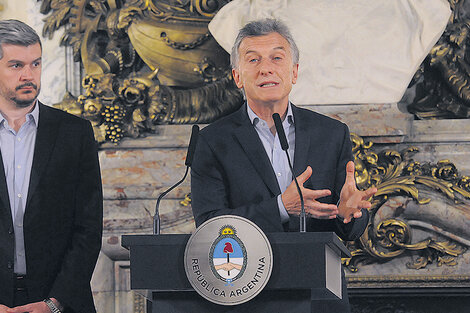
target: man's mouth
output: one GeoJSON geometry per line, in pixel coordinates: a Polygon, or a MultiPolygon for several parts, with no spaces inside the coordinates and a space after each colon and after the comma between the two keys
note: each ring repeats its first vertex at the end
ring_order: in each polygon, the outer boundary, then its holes
{"type": "Polygon", "coordinates": [[[272,82],[265,82],[267,83],[263,83],[258,86],[260,87],[270,87],[278,85],[278,83],[272,82]]]}
{"type": "Polygon", "coordinates": [[[35,84],[31,83],[26,83],[16,87],[16,90],[24,89],[28,90],[29,89],[33,89],[37,90],[37,86],[35,84]]]}

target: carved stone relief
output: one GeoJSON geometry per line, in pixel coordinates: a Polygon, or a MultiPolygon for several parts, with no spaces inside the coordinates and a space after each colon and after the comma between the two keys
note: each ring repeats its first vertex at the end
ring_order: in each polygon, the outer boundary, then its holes
{"type": "Polygon", "coordinates": [[[85,92],[76,99],[67,96],[57,107],[92,120],[98,142],[107,141],[117,143],[124,137],[136,138],[155,131],[155,124],[170,124],[207,123],[235,110],[242,104],[242,95],[233,83],[229,66],[229,55],[214,41],[207,28],[208,23],[217,10],[229,1],[185,0],[150,1],[140,0],[109,0],[105,1],[91,0],[42,0],[41,13],[48,14],[42,35],[50,36],[60,27],[67,26],[61,43],[72,47],[75,61],[81,61],[86,74],[82,84],[85,92]]]}
{"type": "MultiPolygon", "coordinates": [[[[118,143],[124,137],[134,138],[155,132],[155,125],[168,124],[208,123],[237,109],[242,102],[242,95],[234,85],[231,77],[228,54],[213,39],[207,28],[209,21],[229,0],[167,0],[163,1],[127,0],[42,0],[41,13],[48,14],[42,34],[50,36],[59,28],[65,26],[66,30],[61,43],[72,47],[75,60],[82,63],[85,73],[83,83],[84,93],[76,99],[68,97],[57,107],[92,120],[97,140],[118,143]]],[[[470,116],[468,102],[470,98],[467,47],[469,33],[468,20],[469,2],[465,0],[449,0],[453,13],[446,31],[417,72],[401,104],[418,118],[466,118],[470,116]]]]}

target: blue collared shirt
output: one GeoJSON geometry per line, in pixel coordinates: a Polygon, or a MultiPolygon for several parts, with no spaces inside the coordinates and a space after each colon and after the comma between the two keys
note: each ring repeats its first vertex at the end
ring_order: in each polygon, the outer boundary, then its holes
{"type": "MultiPolygon", "coordinates": [[[[282,194],[285,191],[293,179],[288,163],[287,157],[285,153],[281,148],[278,134],[273,135],[266,122],[257,116],[250,107],[251,106],[247,105],[247,112],[251,122],[257,132],[270,161],[277,179],[282,194]]],[[[294,159],[295,141],[295,131],[294,118],[292,112],[291,104],[289,102],[286,117],[282,123],[289,145],[288,152],[292,163],[294,159]]],[[[289,218],[288,214],[282,201],[281,194],[277,198],[278,205],[282,223],[288,222],[289,218]]]]}
{"type": "Polygon", "coordinates": [[[15,238],[15,250],[14,271],[18,274],[26,274],[26,263],[24,246],[23,227],[23,215],[24,215],[30,179],[39,115],[39,107],[36,101],[34,109],[26,115],[26,120],[17,133],[10,125],[0,111],[0,148],[2,155],[4,169],[6,177],[9,198],[12,217],[14,226],[15,238]]]}

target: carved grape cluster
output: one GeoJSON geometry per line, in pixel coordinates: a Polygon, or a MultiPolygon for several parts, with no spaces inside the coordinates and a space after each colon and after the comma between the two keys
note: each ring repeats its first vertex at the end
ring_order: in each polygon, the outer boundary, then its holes
{"type": "Polygon", "coordinates": [[[102,113],[103,118],[106,126],[106,139],[116,144],[122,139],[124,134],[122,125],[124,124],[125,110],[121,105],[117,104],[112,104],[114,105],[106,106],[102,113]]]}

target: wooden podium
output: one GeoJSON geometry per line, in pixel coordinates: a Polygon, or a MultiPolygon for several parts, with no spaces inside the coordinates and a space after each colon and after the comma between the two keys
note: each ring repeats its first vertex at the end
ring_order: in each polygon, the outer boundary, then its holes
{"type": "Polygon", "coordinates": [[[184,267],[184,255],[186,244],[191,235],[126,235],[122,237],[122,246],[130,250],[131,289],[138,290],[152,302],[152,312],[166,313],[199,312],[208,312],[212,313],[223,312],[263,313],[284,312],[294,313],[299,312],[312,313],[312,307],[325,300],[341,299],[342,289],[341,274],[341,257],[350,257],[349,252],[334,233],[326,232],[322,233],[272,233],[266,234],[270,242],[273,253],[273,267],[270,280],[262,292],[253,299],[243,304],[232,306],[222,306],[208,301],[195,292],[187,279],[184,267]]]}

